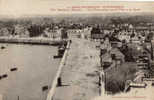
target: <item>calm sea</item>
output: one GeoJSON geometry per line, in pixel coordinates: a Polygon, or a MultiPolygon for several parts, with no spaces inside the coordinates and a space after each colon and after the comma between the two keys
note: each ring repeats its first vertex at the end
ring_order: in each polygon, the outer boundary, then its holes
{"type": "Polygon", "coordinates": [[[5,78],[0,80],[0,94],[3,95],[3,99],[6,100],[45,100],[48,90],[44,91],[42,91],[42,87],[45,86],[49,86],[49,89],[51,85],[57,70],[60,62],[60,59],[53,59],[53,56],[57,54],[57,47],[49,46],[45,45],[33,45],[5,44],[0,44],[0,48],[2,46],[7,47],[4,49],[0,49],[0,75],[6,74],[9,76],[5,78]],[[18,68],[17,71],[15,71],[11,72],[10,69],[15,67],[18,68]]]}

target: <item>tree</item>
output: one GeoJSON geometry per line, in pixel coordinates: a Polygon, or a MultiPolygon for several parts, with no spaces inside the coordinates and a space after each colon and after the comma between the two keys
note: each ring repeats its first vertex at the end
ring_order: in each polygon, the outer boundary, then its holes
{"type": "Polygon", "coordinates": [[[29,34],[30,32],[30,37],[33,37],[38,36],[42,34],[45,28],[46,27],[44,27],[40,25],[32,25],[32,27],[31,25],[29,29],[28,27],[29,34]]]}

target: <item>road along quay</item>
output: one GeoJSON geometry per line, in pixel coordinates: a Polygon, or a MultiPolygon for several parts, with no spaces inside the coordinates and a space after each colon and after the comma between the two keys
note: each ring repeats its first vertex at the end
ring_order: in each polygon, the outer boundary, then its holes
{"type": "Polygon", "coordinates": [[[47,100],[91,100],[96,96],[98,96],[100,92],[100,88],[98,83],[99,81],[99,77],[98,73],[100,66],[100,59],[99,55],[100,51],[97,49],[96,48],[96,43],[92,41],[84,39],[75,38],[71,38],[72,42],[70,46],[70,49],[65,51],[64,57],[60,65],[59,70],[57,73],[57,75],[53,84],[52,83],[52,88],[48,95],[47,100]],[[60,75],[61,79],[61,86],[56,86],[57,82],[57,80],[60,75]],[[65,58],[65,62],[63,62],[64,60],[65,58]],[[67,61],[66,59],[67,57],[67,61]]]}

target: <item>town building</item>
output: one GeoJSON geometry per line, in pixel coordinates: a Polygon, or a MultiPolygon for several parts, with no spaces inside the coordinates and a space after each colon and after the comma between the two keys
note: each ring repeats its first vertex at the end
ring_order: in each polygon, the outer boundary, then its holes
{"type": "Polygon", "coordinates": [[[124,54],[120,52],[121,51],[117,49],[119,48],[112,48],[110,52],[112,59],[116,61],[118,65],[119,64],[123,64],[121,63],[125,62],[125,58],[124,54]]]}

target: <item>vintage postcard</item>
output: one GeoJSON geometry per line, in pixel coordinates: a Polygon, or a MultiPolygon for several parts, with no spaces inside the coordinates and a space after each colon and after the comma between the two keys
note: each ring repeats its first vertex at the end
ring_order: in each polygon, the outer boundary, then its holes
{"type": "Polygon", "coordinates": [[[154,23],[154,1],[118,1],[114,0],[110,1],[94,0],[0,0],[0,100],[154,100],[154,23]]]}

